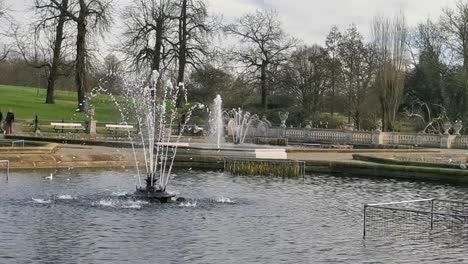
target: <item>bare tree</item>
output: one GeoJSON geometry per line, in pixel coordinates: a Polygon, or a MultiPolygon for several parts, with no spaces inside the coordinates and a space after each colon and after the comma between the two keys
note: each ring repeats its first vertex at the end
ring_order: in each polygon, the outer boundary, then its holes
{"type": "Polygon", "coordinates": [[[225,26],[225,32],[240,38],[240,43],[239,48],[234,48],[232,52],[237,61],[244,64],[251,73],[256,75],[259,73],[261,97],[261,102],[264,109],[267,109],[268,103],[268,73],[269,69],[287,60],[290,51],[298,43],[295,39],[288,37],[281,27],[281,23],[279,19],[278,14],[275,10],[258,10],[254,13],[247,14],[238,19],[236,23],[225,26]]]}
{"type": "Polygon", "coordinates": [[[168,42],[172,29],[175,25],[174,10],[174,5],[168,0],[135,0],[135,2],[124,10],[123,17],[125,25],[124,40],[122,46],[122,50],[132,62],[132,63],[138,70],[143,64],[150,65],[151,70],[162,70],[161,66],[167,67],[171,63],[174,56],[168,53],[173,51],[168,42]]]}
{"type": "Polygon", "coordinates": [[[360,128],[363,111],[363,102],[366,100],[370,93],[370,89],[375,75],[375,61],[374,54],[369,46],[364,44],[362,35],[358,31],[354,23],[343,35],[341,40],[338,45],[338,52],[340,61],[342,68],[344,92],[346,96],[346,101],[348,112],[348,122],[351,123],[351,117],[355,121],[357,128],[360,128]]]}
{"type": "Polygon", "coordinates": [[[462,59],[464,76],[463,77],[463,94],[462,92],[460,115],[464,116],[465,118],[468,113],[468,1],[460,0],[456,4],[455,9],[446,8],[443,11],[440,22],[442,29],[447,35],[447,45],[462,59]]]}
{"type": "Polygon", "coordinates": [[[36,23],[35,28],[35,32],[38,33],[41,31],[55,33],[55,36],[52,41],[53,56],[50,63],[44,63],[35,67],[48,67],[48,78],[47,85],[46,104],[54,104],[55,102],[54,94],[56,81],[59,76],[59,68],[63,63],[62,44],[65,37],[64,30],[65,24],[68,19],[66,12],[69,12],[69,0],[55,1],[55,2],[44,0],[35,0],[35,7],[39,17],[39,19],[36,23]]]}
{"type": "Polygon", "coordinates": [[[122,75],[124,71],[123,62],[117,58],[114,54],[109,54],[104,58],[104,62],[98,70],[95,77],[99,83],[99,87],[104,88],[107,92],[118,95],[123,93],[123,80],[122,75]]]}
{"type": "MultiPolygon", "coordinates": [[[[10,37],[8,33],[8,32],[11,28],[13,26],[12,19],[8,13],[8,11],[9,11],[4,2],[4,0],[0,0],[0,35],[3,41],[4,40],[10,37]]],[[[8,56],[11,50],[11,45],[8,44],[4,42],[0,42],[1,47],[0,56],[0,62],[6,59],[8,56]]]]}
{"type": "Polygon", "coordinates": [[[413,63],[412,68],[408,75],[406,83],[405,93],[405,98],[416,98],[421,101],[429,103],[428,106],[433,114],[437,114],[440,109],[439,105],[443,105],[449,109],[449,105],[455,108],[461,108],[453,102],[451,97],[448,93],[448,87],[447,76],[451,67],[453,55],[446,47],[446,37],[440,26],[429,19],[423,23],[420,23],[411,33],[408,38],[408,46],[413,63]]]}
{"type": "Polygon", "coordinates": [[[408,32],[404,16],[401,14],[392,19],[381,17],[379,16],[375,17],[372,25],[373,43],[372,43],[376,56],[378,70],[376,82],[376,88],[378,93],[381,106],[383,127],[384,131],[393,130],[395,120],[404,91],[405,73],[407,67],[406,48],[408,32]]]}
{"type": "MultiPolygon", "coordinates": [[[[204,63],[205,58],[209,55],[209,47],[207,42],[207,38],[213,31],[215,25],[208,20],[208,14],[206,4],[201,0],[164,0],[160,1],[152,0],[139,0],[123,14],[126,23],[125,40],[123,49],[128,50],[127,55],[133,59],[133,64],[139,68],[144,63],[154,70],[165,70],[170,67],[177,68],[177,82],[183,84],[186,76],[186,70],[190,67],[196,68],[204,63]]],[[[178,105],[179,105],[183,96],[179,96],[178,105]]]]}
{"type": "MultiPolygon", "coordinates": [[[[98,33],[102,34],[108,30],[112,22],[112,4],[113,0],[73,0],[76,6],[70,10],[61,9],[66,14],[69,19],[73,20],[76,24],[76,50],[75,73],[75,82],[77,87],[78,101],[78,106],[77,111],[84,112],[86,111],[87,107],[86,95],[90,92],[88,80],[89,56],[90,58],[89,50],[87,46],[91,38],[90,37],[89,33],[98,33]]],[[[55,5],[59,6],[58,0],[49,0],[55,5]]]]}
{"type": "Polygon", "coordinates": [[[328,34],[325,42],[326,46],[326,50],[328,54],[329,58],[326,62],[327,67],[330,75],[330,81],[328,84],[328,92],[330,99],[329,101],[330,113],[332,116],[334,114],[335,104],[335,99],[338,94],[340,85],[340,79],[342,74],[338,51],[339,46],[338,46],[341,40],[342,36],[337,27],[333,26],[328,34]]]}
{"type": "Polygon", "coordinates": [[[425,55],[420,53],[425,53],[435,57],[438,61],[443,60],[450,64],[452,60],[452,54],[449,52],[447,52],[447,37],[439,23],[435,23],[429,19],[424,22],[417,25],[417,27],[411,32],[414,34],[409,34],[407,40],[408,46],[413,63],[414,68],[418,66],[418,56],[425,55]]]}
{"type": "Polygon", "coordinates": [[[294,52],[285,67],[285,75],[283,80],[284,84],[292,94],[300,103],[302,107],[303,117],[308,113],[314,113],[319,110],[322,105],[325,94],[327,90],[330,79],[326,65],[328,58],[326,50],[318,45],[308,47],[306,46],[298,48],[298,50],[294,52]]]}
{"type": "MultiPolygon", "coordinates": [[[[177,80],[178,84],[183,86],[185,78],[187,66],[197,68],[202,64],[204,59],[209,55],[209,47],[207,42],[207,38],[214,30],[214,22],[210,23],[208,20],[208,14],[206,5],[203,0],[179,0],[176,5],[180,12],[177,18],[179,23],[178,28],[178,37],[176,43],[172,42],[172,46],[176,53],[178,67],[177,80]]],[[[181,103],[182,96],[179,96],[178,105],[181,103]]]]}

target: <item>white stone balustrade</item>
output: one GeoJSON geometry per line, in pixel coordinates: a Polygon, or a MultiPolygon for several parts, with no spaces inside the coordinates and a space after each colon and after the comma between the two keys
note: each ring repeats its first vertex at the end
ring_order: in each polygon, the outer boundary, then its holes
{"type": "Polygon", "coordinates": [[[264,136],[278,138],[288,138],[288,141],[310,143],[314,142],[319,143],[342,144],[385,145],[406,145],[418,147],[441,148],[468,148],[468,136],[434,134],[412,133],[385,132],[375,131],[350,131],[326,129],[310,129],[306,128],[302,129],[296,128],[270,128],[264,136]]]}

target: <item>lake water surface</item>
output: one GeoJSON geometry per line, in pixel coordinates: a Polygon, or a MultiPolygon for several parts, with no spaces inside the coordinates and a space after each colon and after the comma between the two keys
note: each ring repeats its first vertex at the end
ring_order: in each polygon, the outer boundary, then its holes
{"type": "Polygon", "coordinates": [[[190,171],[177,171],[169,184],[168,189],[190,200],[186,203],[159,204],[125,198],[125,194],[132,193],[135,187],[135,172],[122,170],[87,170],[53,171],[53,180],[47,179],[51,171],[23,172],[13,172],[8,182],[0,177],[0,263],[237,263],[324,263],[333,262],[356,263],[435,263],[468,262],[467,245],[468,239],[463,233],[452,234],[441,237],[401,238],[373,238],[362,240],[362,212],[364,203],[433,198],[468,200],[468,187],[416,182],[310,175],[303,178],[295,178],[240,176],[235,177],[218,172],[190,171]]]}

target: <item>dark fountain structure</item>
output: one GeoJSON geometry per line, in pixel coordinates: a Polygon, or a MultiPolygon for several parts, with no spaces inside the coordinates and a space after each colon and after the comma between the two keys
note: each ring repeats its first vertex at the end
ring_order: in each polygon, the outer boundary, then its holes
{"type": "MultiPolygon", "coordinates": [[[[128,123],[131,119],[136,121],[138,126],[137,133],[131,133],[128,130],[128,136],[132,146],[138,175],[137,179],[135,196],[153,201],[159,201],[163,203],[171,201],[175,195],[165,190],[170,178],[179,140],[181,136],[181,131],[174,135],[172,129],[172,124],[178,120],[178,114],[176,106],[179,96],[186,98],[183,83],[176,86],[156,71],[152,71],[149,78],[145,77],[149,74],[144,72],[130,77],[126,79],[126,100],[124,104],[114,100],[118,106],[123,122],[128,123]],[[144,167],[138,161],[135,147],[142,148],[144,157],[144,167]]],[[[193,109],[200,106],[195,105],[186,112],[185,125],[189,120],[193,109]]],[[[183,200],[183,198],[179,198],[178,201],[183,200]]]]}

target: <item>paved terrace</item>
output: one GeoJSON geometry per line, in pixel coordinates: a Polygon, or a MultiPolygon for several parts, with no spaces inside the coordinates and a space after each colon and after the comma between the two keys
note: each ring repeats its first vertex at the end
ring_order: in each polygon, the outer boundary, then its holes
{"type": "MultiPolygon", "coordinates": [[[[15,151],[5,149],[0,151],[0,159],[5,159],[10,160],[12,168],[31,168],[84,167],[104,167],[135,166],[135,157],[131,148],[124,148],[100,146],[65,144],[55,144],[51,143],[46,147],[42,147],[40,152],[36,151],[32,152],[30,148],[23,151],[19,148],[15,151]]],[[[295,160],[314,161],[342,161],[360,163],[365,161],[353,160],[353,154],[359,154],[390,158],[392,156],[396,154],[405,154],[422,155],[425,153],[449,155],[468,155],[468,150],[448,149],[397,150],[370,149],[366,150],[358,149],[355,150],[351,149],[344,150],[336,149],[301,149],[297,151],[287,151],[287,159],[295,160]]],[[[137,158],[140,162],[144,161],[142,151],[137,149],[137,158]]]]}

